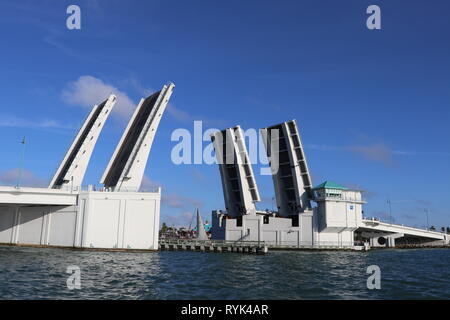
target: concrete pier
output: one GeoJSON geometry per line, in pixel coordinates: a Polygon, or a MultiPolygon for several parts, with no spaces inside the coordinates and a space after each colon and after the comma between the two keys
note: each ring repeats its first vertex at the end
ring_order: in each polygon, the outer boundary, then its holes
{"type": "Polygon", "coordinates": [[[268,252],[268,248],[264,242],[246,241],[234,241],[212,240],[181,239],[159,239],[159,250],[164,251],[187,251],[210,252],[215,252],[220,253],[225,252],[236,253],[259,254],[265,254],[268,252]]]}

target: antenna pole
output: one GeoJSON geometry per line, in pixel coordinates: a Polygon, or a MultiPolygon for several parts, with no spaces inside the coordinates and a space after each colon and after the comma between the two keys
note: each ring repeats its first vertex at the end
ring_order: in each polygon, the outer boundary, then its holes
{"type": "Polygon", "coordinates": [[[25,142],[25,135],[20,143],[24,146],[22,146],[22,150],[20,162],[19,169],[18,179],[16,187],[17,189],[20,188],[21,181],[22,175],[22,168],[24,163],[25,149],[26,140],[25,142]]]}

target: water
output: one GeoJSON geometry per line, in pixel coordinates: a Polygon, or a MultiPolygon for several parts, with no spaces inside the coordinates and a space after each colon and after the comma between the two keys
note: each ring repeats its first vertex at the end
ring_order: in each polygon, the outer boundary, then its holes
{"type": "Polygon", "coordinates": [[[230,253],[167,252],[139,253],[85,251],[16,247],[0,247],[0,299],[450,299],[450,249],[428,249],[406,250],[389,249],[364,252],[327,252],[273,251],[264,256],[230,253]],[[369,265],[378,265],[381,269],[381,290],[368,290],[366,284],[367,277],[366,270],[369,265]],[[65,271],[70,264],[81,267],[81,290],[68,290],[66,281],[69,276],[65,271]]]}

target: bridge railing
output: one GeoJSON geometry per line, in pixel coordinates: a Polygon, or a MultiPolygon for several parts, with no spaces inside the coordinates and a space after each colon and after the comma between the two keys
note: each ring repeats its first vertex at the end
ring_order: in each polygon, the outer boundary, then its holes
{"type": "Polygon", "coordinates": [[[304,248],[318,248],[316,249],[325,248],[350,248],[354,247],[355,243],[354,241],[313,241],[315,242],[309,241],[265,241],[266,245],[270,247],[281,247],[304,248]]]}
{"type": "Polygon", "coordinates": [[[195,245],[199,246],[204,245],[210,245],[233,246],[264,246],[266,241],[244,241],[222,240],[200,240],[196,239],[164,238],[160,238],[158,242],[170,245],[195,245]]]}
{"type": "Polygon", "coordinates": [[[316,242],[306,241],[266,241],[250,241],[236,240],[238,241],[230,240],[203,240],[191,239],[169,238],[159,238],[160,243],[168,245],[192,245],[196,246],[207,245],[234,246],[259,246],[295,248],[350,248],[354,247],[355,243],[354,241],[320,241],[316,242]]]}
{"type": "MultiPolygon", "coordinates": [[[[58,190],[66,191],[71,192],[94,191],[97,192],[113,192],[113,190],[108,188],[103,187],[105,186],[92,185],[72,186],[69,185],[65,186],[61,186],[58,190]]],[[[121,188],[120,192],[148,192],[157,193],[159,189],[158,187],[146,188],[142,188],[138,189],[133,187],[131,187],[126,188],[121,188]]]]}

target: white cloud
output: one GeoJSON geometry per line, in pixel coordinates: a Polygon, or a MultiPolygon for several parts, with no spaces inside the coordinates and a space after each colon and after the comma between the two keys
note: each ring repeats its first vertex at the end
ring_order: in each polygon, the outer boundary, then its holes
{"type": "Polygon", "coordinates": [[[117,98],[117,102],[113,110],[113,115],[120,118],[124,118],[128,119],[134,110],[136,105],[128,95],[112,85],[106,83],[99,79],[88,75],[78,77],[80,78],[74,82],[69,83],[63,91],[62,96],[63,101],[69,104],[85,107],[91,107],[96,104],[98,104],[107,99],[110,94],[115,94],[117,98]]]}
{"type": "MultiPolygon", "coordinates": [[[[85,75],[79,77],[76,81],[69,83],[63,91],[62,96],[63,101],[69,104],[85,107],[90,107],[103,101],[113,92],[117,97],[117,102],[114,108],[113,113],[116,117],[128,119],[137,105],[132,100],[127,94],[111,84],[106,83],[102,80],[89,75],[85,75]]],[[[225,121],[221,120],[212,119],[202,116],[195,116],[186,111],[175,106],[169,103],[166,110],[169,116],[182,123],[189,124],[196,120],[201,120],[205,124],[211,126],[225,126],[225,121]]],[[[123,80],[122,84],[129,87],[133,90],[146,97],[155,92],[152,88],[148,88],[144,86],[135,78],[131,78],[123,80]]]]}

